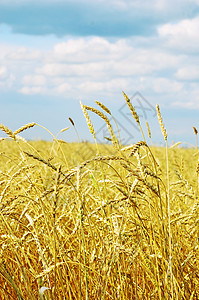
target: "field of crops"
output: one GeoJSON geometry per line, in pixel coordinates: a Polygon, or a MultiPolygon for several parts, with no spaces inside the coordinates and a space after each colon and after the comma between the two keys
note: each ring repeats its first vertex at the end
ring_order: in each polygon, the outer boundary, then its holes
{"type": "MultiPolygon", "coordinates": [[[[123,299],[199,299],[199,248],[198,244],[199,232],[199,202],[198,198],[199,172],[197,142],[196,148],[183,149],[176,145],[169,148],[167,144],[167,134],[158,105],[157,114],[165,143],[165,148],[151,147],[145,141],[145,135],[150,135],[150,131],[143,133],[139,118],[125,93],[124,95],[128,106],[143,135],[142,141],[130,146],[121,145],[112,128],[108,118],[112,113],[100,103],[98,109],[81,104],[90,131],[95,139],[95,133],[90,119],[91,113],[95,113],[106,122],[112,144],[108,146],[85,143],[67,143],[55,138],[53,142],[37,141],[29,142],[21,138],[23,131],[38,124],[30,123],[14,132],[1,124],[0,128],[8,137],[0,140],[0,256],[0,299],[26,299],[30,300],[41,299],[123,299]]],[[[195,128],[196,142],[198,132],[195,128]]],[[[76,126],[71,118],[71,125],[76,126]]]]}

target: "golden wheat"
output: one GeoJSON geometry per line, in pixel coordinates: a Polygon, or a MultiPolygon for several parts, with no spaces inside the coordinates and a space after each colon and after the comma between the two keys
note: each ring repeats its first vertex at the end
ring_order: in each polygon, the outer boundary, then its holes
{"type": "Polygon", "coordinates": [[[149,138],[151,139],[151,132],[148,122],[146,120],[146,122],[148,133],[149,138]]]}
{"type": "MultiPolygon", "coordinates": [[[[1,140],[0,167],[0,245],[0,299],[44,299],[48,300],[75,299],[125,299],[152,299],[156,300],[185,299],[199,299],[198,268],[198,198],[195,168],[199,169],[198,160],[195,149],[170,148],[165,160],[164,149],[150,146],[144,141],[120,149],[112,146],[98,145],[100,152],[90,143],[63,143],[55,138],[54,142],[34,141],[23,143],[13,141],[27,124],[13,133],[2,124],[3,131],[13,140],[1,140]],[[169,181],[167,177],[168,168],[167,160],[169,160],[169,181]],[[162,172],[158,172],[161,166],[162,172]]],[[[94,129],[88,115],[87,106],[81,106],[92,134],[94,129]]],[[[93,109],[105,122],[110,129],[111,121],[102,113],[93,109]]],[[[161,115],[159,115],[163,133],[166,134],[161,115]]],[[[103,111],[110,115],[103,106],[97,103],[103,111]]],[[[75,126],[74,121],[69,119],[70,123],[75,126]]]]}
{"type": "Polygon", "coordinates": [[[26,130],[27,129],[28,129],[33,127],[37,124],[33,122],[31,123],[29,123],[21,127],[15,131],[14,130],[14,135],[16,135],[26,130]]]}
{"type": "Polygon", "coordinates": [[[92,123],[88,114],[86,110],[86,106],[81,103],[83,102],[80,102],[81,108],[86,119],[87,124],[89,128],[91,134],[92,134],[94,138],[95,140],[95,131],[92,123]]]}
{"type": "Polygon", "coordinates": [[[119,149],[119,143],[116,137],[110,122],[108,118],[105,114],[98,110],[92,107],[88,106],[85,105],[84,107],[85,109],[90,111],[96,114],[104,120],[107,125],[108,130],[111,136],[112,142],[115,147],[115,148],[119,149]]]}
{"type": "Polygon", "coordinates": [[[7,127],[2,124],[0,124],[0,129],[5,132],[8,136],[15,140],[16,140],[15,134],[7,127]]]}
{"type": "Polygon", "coordinates": [[[132,104],[130,100],[127,95],[123,92],[124,97],[129,108],[135,120],[138,124],[140,124],[139,117],[135,110],[135,109],[132,104]]]}
{"type": "Polygon", "coordinates": [[[157,103],[156,108],[157,114],[159,122],[163,136],[165,140],[166,142],[167,140],[167,135],[165,127],[163,121],[159,106],[157,103]]]}
{"type": "Polygon", "coordinates": [[[111,115],[111,113],[109,109],[102,103],[98,101],[95,101],[95,103],[99,106],[106,112],[110,115],[111,115]]]}

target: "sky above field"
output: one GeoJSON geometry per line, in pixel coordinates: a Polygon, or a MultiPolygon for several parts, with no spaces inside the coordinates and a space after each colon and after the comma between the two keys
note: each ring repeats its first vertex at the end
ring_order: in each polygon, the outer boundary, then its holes
{"type": "MultiPolygon", "coordinates": [[[[123,90],[131,99],[133,104],[136,108],[145,132],[147,132],[145,122],[148,121],[152,131],[152,143],[164,144],[155,114],[155,104],[159,103],[168,134],[169,143],[181,141],[195,144],[195,138],[192,126],[199,128],[199,0],[108,0],[70,0],[0,0],[0,122],[14,130],[23,125],[33,121],[47,128],[55,135],[63,128],[70,126],[70,129],[62,133],[58,137],[67,141],[78,140],[68,118],[74,119],[81,140],[92,140],[82,113],[79,102],[96,107],[94,100],[101,101],[110,108],[118,123],[124,143],[134,143],[141,139],[139,130],[128,112],[122,93],[123,90]]],[[[23,136],[29,139],[51,139],[51,135],[46,130],[36,127],[24,132],[23,136]]],[[[94,116],[90,115],[97,133],[98,142],[104,142],[104,136],[109,137],[103,122],[94,116]]]]}

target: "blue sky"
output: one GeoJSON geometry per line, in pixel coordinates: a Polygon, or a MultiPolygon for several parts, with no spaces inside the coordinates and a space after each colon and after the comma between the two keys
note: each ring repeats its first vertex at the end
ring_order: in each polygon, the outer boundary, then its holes
{"type": "MultiPolygon", "coordinates": [[[[106,0],[89,1],[85,0],[62,1],[52,0],[0,0],[0,122],[14,130],[27,123],[34,121],[48,128],[55,135],[63,128],[71,125],[67,118],[70,117],[74,120],[81,139],[93,140],[88,130],[79,105],[80,100],[87,105],[95,105],[94,100],[100,101],[109,107],[120,125],[121,133],[124,137],[123,142],[133,143],[142,138],[135,124],[130,119],[122,94],[122,89],[128,94],[137,110],[144,128],[146,132],[145,120],[151,125],[153,142],[159,144],[163,143],[162,137],[154,111],[157,102],[160,106],[168,133],[169,143],[182,141],[194,144],[195,138],[192,127],[199,127],[199,0],[130,0],[109,0],[108,5],[106,0]]],[[[23,133],[24,137],[30,139],[52,139],[47,132],[38,127],[23,133]]],[[[103,137],[106,133],[102,122],[96,117],[91,115],[99,141],[103,141],[103,137]]],[[[58,136],[67,141],[77,140],[74,130],[72,128],[58,136]]]]}

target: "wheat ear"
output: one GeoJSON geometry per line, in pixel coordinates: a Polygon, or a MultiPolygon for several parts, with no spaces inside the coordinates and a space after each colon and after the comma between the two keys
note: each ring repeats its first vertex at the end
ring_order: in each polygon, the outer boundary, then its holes
{"type": "Polygon", "coordinates": [[[8,136],[15,140],[16,140],[15,134],[7,127],[2,124],[0,124],[0,129],[5,132],[8,136]]]}
{"type": "Polygon", "coordinates": [[[136,122],[140,125],[139,117],[136,112],[135,109],[132,104],[128,96],[123,92],[123,95],[128,106],[131,112],[131,113],[133,116],[136,122]]]}
{"type": "Polygon", "coordinates": [[[72,125],[75,126],[75,124],[72,118],[68,117],[70,118],[68,118],[72,125]]]}
{"type": "Polygon", "coordinates": [[[97,109],[94,108],[89,106],[85,106],[85,109],[95,113],[96,114],[100,117],[106,122],[107,126],[108,129],[111,136],[113,145],[118,149],[119,147],[119,143],[112,128],[111,124],[107,116],[102,112],[97,109]]]}
{"type": "Polygon", "coordinates": [[[117,128],[118,135],[120,144],[121,146],[121,139],[119,129],[117,122],[111,113],[111,111],[102,103],[98,101],[95,101],[95,103],[99,106],[107,113],[112,116],[113,120],[114,121],[117,128]]]}
{"type": "Polygon", "coordinates": [[[86,106],[82,104],[81,100],[80,102],[81,108],[85,117],[87,124],[89,128],[91,134],[92,134],[94,138],[95,140],[95,131],[92,123],[88,114],[86,110],[86,106]]]}
{"type": "Polygon", "coordinates": [[[84,105],[85,109],[90,111],[93,112],[99,116],[105,121],[108,126],[111,126],[110,122],[107,116],[102,112],[97,109],[94,108],[86,105],[84,105]]]}
{"type": "Polygon", "coordinates": [[[36,125],[36,123],[32,122],[33,123],[29,123],[21,127],[14,132],[14,135],[16,135],[27,129],[32,127],[36,125]]]}
{"type": "Polygon", "coordinates": [[[157,103],[156,108],[157,114],[159,122],[161,129],[161,131],[165,140],[166,142],[167,140],[167,135],[165,127],[163,121],[159,106],[157,103]]]}
{"type": "Polygon", "coordinates": [[[42,158],[28,152],[24,151],[22,152],[24,153],[28,156],[43,163],[48,166],[55,171],[57,171],[57,167],[56,167],[53,165],[48,161],[44,159],[42,159],[42,158]]]}
{"type": "Polygon", "coordinates": [[[131,113],[135,120],[138,124],[142,135],[145,142],[145,138],[144,133],[141,126],[140,122],[139,117],[128,96],[123,92],[123,95],[128,106],[131,112],[131,113]]]}
{"type": "Polygon", "coordinates": [[[151,132],[148,122],[146,120],[146,122],[148,133],[149,138],[151,139],[151,132]]]}
{"type": "Polygon", "coordinates": [[[104,110],[104,111],[110,115],[111,115],[111,113],[109,109],[102,103],[98,101],[95,101],[96,104],[104,110]]]}
{"type": "Polygon", "coordinates": [[[196,136],[198,133],[197,129],[195,128],[197,127],[193,127],[193,129],[196,136]]]}
{"type": "Polygon", "coordinates": [[[131,154],[130,152],[129,156],[133,156],[137,151],[139,148],[139,147],[144,146],[148,147],[148,146],[145,141],[141,141],[137,143],[136,144],[125,147],[122,149],[120,150],[124,152],[127,151],[131,150],[131,154]]]}

